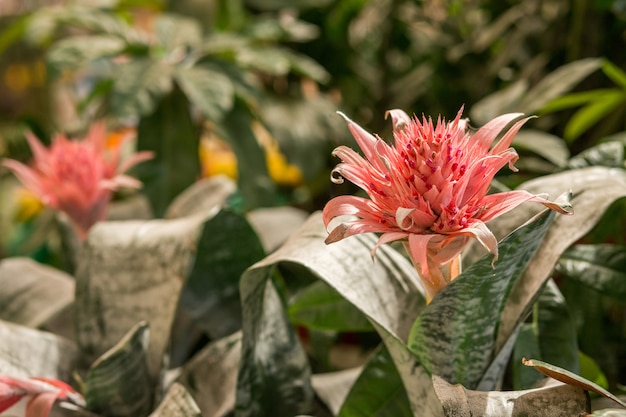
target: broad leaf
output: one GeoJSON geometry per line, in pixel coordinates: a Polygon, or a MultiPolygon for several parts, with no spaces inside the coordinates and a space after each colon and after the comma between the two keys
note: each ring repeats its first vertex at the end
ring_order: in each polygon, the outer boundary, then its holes
{"type": "Polygon", "coordinates": [[[269,253],[275,250],[287,240],[287,238],[302,226],[310,214],[304,210],[288,206],[278,206],[280,207],[258,208],[247,213],[246,218],[254,229],[266,252],[269,253]]]}
{"type": "Polygon", "coordinates": [[[312,385],[318,398],[328,407],[333,416],[337,416],[352,387],[363,370],[363,366],[332,372],[319,373],[312,376],[312,385]]]}
{"type": "Polygon", "coordinates": [[[523,323],[517,337],[511,360],[512,385],[514,390],[520,390],[529,389],[536,385],[539,381],[543,379],[543,376],[527,367],[522,364],[522,359],[526,357],[540,357],[540,355],[537,326],[534,321],[533,323],[523,323]]]}
{"type": "Polygon", "coordinates": [[[580,373],[580,366],[578,354],[578,346],[576,329],[565,299],[554,281],[549,279],[537,302],[536,317],[540,355],[541,360],[551,363],[576,373],[580,373]]]}
{"type": "Polygon", "coordinates": [[[405,388],[391,356],[383,344],[368,362],[351,389],[339,412],[337,417],[413,417],[405,388]]]}
{"type": "Polygon", "coordinates": [[[227,210],[223,210],[205,222],[198,243],[195,259],[180,297],[180,308],[189,315],[205,330],[211,339],[216,340],[232,333],[241,328],[241,307],[239,289],[239,280],[245,269],[264,257],[265,253],[254,231],[244,217],[227,210]]]}
{"type": "Polygon", "coordinates": [[[57,77],[67,70],[74,70],[86,66],[95,60],[103,58],[110,58],[123,52],[126,44],[123,40],[116,36],[96,35],[86,36],[74,37],[61,40],[53,44],[46,57],[50,72],[52,77],[57,77]]]}
{"type": "Polygon", "coordinates": [[[584,168],[590,166],[622,167],[624,160],[624,145],[619,142],[605,142],[587,149],[570,159],[567,164],[567,168],[574,169],[584,168]]]}
{"type": "MultiPolygon", "coordinates": [[[[574,216],[558,216],[541,244],[539,251],[542,255],[534,260],[514,287],[502,313],[501,321],[498,330],[498,338],[496,346],[496,353],[505,344],[514,330],[523,321],[562,253],[571,245],[587,233],[598,221],[606,209],[617,199],[626,195],[626,171],[614,168],[592,167],[546,176],[524,183],[519,187],[533,193],[546,193],[553,197],[568,189],[572,190],[573,198],[574,216]]],[[[533,205],[525,205],[490,222],[490,228],[498,235],[512,229],[530,216],[537,208],[533,205]]]]}
{"type": "Polygon", "coordinates": [[[603,63],[602,70],[612,81],[620,87],[626,90],[626,73],[621,69],[614,64],[607,60],[603,63]]]}
{"type": "Polygon", "coordinates": [[[499,258],[492,267],[492,255],[487,255],[471,266],[441,291],[418,317],[411,331],[408,344],[426,370],[431,374],[440,376],[452,383],[459,383],[469,388],[476,387],[493,358],[498,321],[501,312],[510,290],[532,259],[555,216],[553,212],[545,211],[532,222],[519,229],[498,244],[499,258]]]}
{"type": "Polygon", "coordinates": [[[154,60],[146,58],[140,58],[124,63],[118,64],[115,73],[114,83],[110,99],[110,106],[115,115],[122,117],[135,116],[147,116],[153,113],[163,98],[173,90],[172,75],[173,67],[164,61],[154,60]]]}
{"type": "Polygon", "coordinates": [[[193,398],[184,386],[175,382],[168,390],[166,396],[153,413],[151,413],[149,417],[203,417],[199,408],[193,398]]]}
{"type": "Polygon", "coordinates": [[[237,380],[237,372],[240,364],[241,348],[241,331],[214,342],[206,346],[182,367],[181,374],[177,377],[177,382],[183,384],[189,391],[195,399],[204,417],[221,417],[234,409],[237,380]]]}
{"type": "Polygon", "coordinates": [[[587,380],[572,372],[539,360],[532,359],[523,361],[524,365],[533,367],[538,371],[547,376],[572,386],[596,393],[612,400],[626,408],[626,403],[621,400],[603,388],[592,382],[587,380]]]}
{"type": "Polygon", "coordinates": [[[590,405],[588,397],[583,390],[563,384],[551,385],[535,389],[518,391],[492,392],[475,391],[469,390],[459,384],[451,385],[441,378],[433,376],[434,388],[441,403],[446,417],[469,416],[496,417],[516,417],[523,416],[546,417],[566,417],[586,415],[590,405]]]}
{"type": "Polygon", "coordinates": [[[573,141],[584,133],[603,118],[609,115],[617,107],[626,102],[626,93],[621,90],[614,90],[601,95],[592,102],[588,104],[579,110],[571,117],[564,130],[564,136],[566,140],[573,141]]]}
{"type": "Polygon", "coordinates": [[[241,288],[243,311],[243,333],[241,362],[237,382],[236,417],[253,417],[286,417],[310,412],[313,393],[310,383],[310,370],[306,355],[286,317],[281,301],[271,278],[273,268],[252,268],[242,278],[241,288]]]}
{"type": "Polygon", "coordinates": [[[33,328],[41,326],[70,306],[74,300],[74,291],[75,283],[73,278],[65,273],[45,265],[40,264],[28,258],[16,258],[0,260],[0,299],[0,319],[33,328]]]}
{"type": "Polygon", "coordinates": [[[571,89],[582,80],[602,66],[603,60],[595,58],[586,58],[563,65],[544,78],[531,89],[517,107],[518,111],[529,114],[536,112],[544,106],[551,100],[560,96],[571,89]]]}
{"type": "Polygon", "coordinates": [[[508,111],[514,111],[516,105],[520,100],[528,89],[528,81],[521,79],[506,87],[489,95],[473,105],[470,110],[470,118],[472,122],[481,125],[508,111]]]}
{"type": "Polygon", "coordinates": [[[93,360],[119,341],[134,324],[146,320],[153,331],[147,360],[153,376],[157,376],[160,371],[164,352],[169,342],[170,331],[178,302],[179,293],[192,264],[196,249],[196,242],[205,219],[200,216],[179,219],[144,221],[100,222],[91,231],[80,256],[76,272],[77,288],[75,309],[76,313],[76,337],[88,359],[93,360]]]}
{"type": "Polygon", "coordinates": [[[230,111],[233,105],[234,97],[234,87],[228,76],[208,65],[200,65],[202,64],[191,67],[182,67],[177,69],[175,73],[176,80],[186,95],[190,102],[198,108],[208,120],[215,121],[221,120],[226,112],[230,111]]]}
{"type": "Polygon", "coordinates": [[[87,409],[104,415],[118,417],[146,415],[151,411],[156,381],[150,374],[147,361],[149,338],[149,329],[147,323],[143,322],[136,325],[114,346],[97,359],[90,367],[85,382],[85,399],[87,403],[87,409]]]}
{"type": "Polygon", "coordinates": [[[226,205],[227,198],[236,191],[236,186],[232,180],[225,176],[215,176],[210,178],[204,178],[197,181],[177,196],[168,207],[164,217],[169,218],[179,218],[204,213],[215,212],[220,208],[226,205]]]}
{"type": "Polygon", "coordinates": [[[559,260],[557,266],[559,272],[572,279],[596,290],[606,295],[622,300],[626,299],[626,247],[622,246],[606,244],[594,245],[582,245],[576,245],[565,251],[559,260]]]}
{"type": "Polygon", "coordinates": [[[288,313],[292,323],[310,328],[321,330],[350,331],[369,331],[373,330],[369,321],[354,305],[350,303],[329,285],[321,281],[317,281],[297,293],[290,302],[288,313]]]}
{"type": "Polygon", "coordinates": [[[514,137],[512,145],[517,149],[526,149],[531,151],[551,162],[558,167],[563,167],[567,164],[570,154],[566,144],[561,138],[538,130],[523,130],[514,137]]]}
{"type": "Polygon", "coordinates": [[[179,55],[184,52],[198,48],[202,40],[202,27],[197,19],[188,18],[171,14],[160,14],[155,21],[154,29],[160,46],[164,48],[166,52],[174,56],[179,55]]]}
{"type": "Polygon", "coordinates": [[[196,181],[200,174],[200,164],[198,152],[199,142],[199,137],[192,121],[187,100],[179,90],[175,89],[172,93],[161,99],[155,111],[148,116],[141,118],[139,123],[137,145],[138,150],[150,150],[155,152],[154,158],[139,165],[134,169],[138,177],[144,184],[143,190],[150,200],[154,214],[158,217],[162,217],[168,205],[173,201],[175,197],[196,181]]]}
{"type": "Polygon", "coordinates": [[[0,370],[0,374],[18,377],[29,377],[34,376],[71,381],[71,375],[75,369],[78,357],[78,350],[74,342],[55,335],[51,333],[39,331],[0,320],[0,370]]]}

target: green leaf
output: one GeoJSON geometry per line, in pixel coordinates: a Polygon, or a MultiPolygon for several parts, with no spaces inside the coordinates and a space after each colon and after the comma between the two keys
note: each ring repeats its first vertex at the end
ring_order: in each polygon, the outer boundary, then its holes
{"type": "Polygon", "coordinates": [[[26,14],[16,18],[6,26],[3,29],[0,33],[0,55],[2,55],[6,49],[17,42],[24,37],[27,28],[30,22],[31,16],[26,14]]]}
{"type": "Polygon", "coordinates": [[[521,103],[517,106],[517,110],[527,114],[531,114],[542,108],[552,100],[560,96],[571,89],[583,79],[601,67],[604,61],[597,58],[586,58],[566,64],[558,68],[546,76],[529,91],[524,98],[521,103]]]}
{"type": "Polygon", "coordinates": [[[35,328],[43,325],[52,318],[71,306],[74,300],[74,292],[75,282],[73,278],[65,273],[48,266],[40,264],[28,258],[13,257],[0,261],[0,310],[0,319],[35,328]]]}
{"type": "Polygon", "coordinates": [[[243,216],[227,210],[222,210],[213,217],[205,222],[198,244],[195,260],[182,292],[180,300],[181,308],[191,316],[207,333],[211,339],[219,339],[241,328],[241,307],[239,289],[239,280],[244,270],[265,256],[264,250],[254,231],[243,216]]]}
{"type": "Polygon", "coordinates": [[[605,142],[594,146],[583,151],[569,160],[566,166],[571,169],[576,169],[591,166],[622,167],[624,160],[624,145],[619,142],[605,142]]]}
{"type": "Polygon", "coordinates": [[[311,373],[306,355],[295,334],[287,318],[280,299],[272,280],[272,268],[249,269],[242,278],[241,288],[243,311],[243,331],[241,363],[237,380],[236,417],[287,417],[304,413],[310,411],[313,393],[310,381],[311,373]]]}
{"type": "Polygon", "coordinates": [[[571,118],[565,127],[564,138],[570,142],[576,139],[588,130],[595,124],[614,110],[618,106],[626,101],[626,91],[615,90],[602,95],[576,112],[571,118]]]}
{"type": "Polygon", "coordinates": [[[549,102],[540,109],[539,113],[543,114],[547,114],[570,108],[580,106],[592,102],[609,93],[609,94],[616,91],[615,89],[594,89],[596,90],[571,93],[554,99],[549,102]]]}
{"type": "Polygon", "coordinates": [[[277,47],[265,46],[251,46],[237,50],[237,60],[238,64],[251,69],[277,76],[285,75],[289,72],[290,66],[290,56],[283,50],[277,47]]]}
{"type": "Polygon", "coordinates": [[[533,152],[556,165],[558,167],[564,167],[567,163],[570,155],[569,150],[565,142],[559,137],[537,130],[523,130],[517,134],[513,140],[512,145],[517,149],[526,149],[533,152]]]}
{"type": "Polygon", "coordinates": [[[365,367],[352,387],[339,412],[338,417],[413,417],[405,388],[391,356],[383,344],[368,361],[365,367]]]}
{"type": "Polygon", "coordinates": [[[534,319],[537,323],[538,339],[541,359],[548,362],[576,373],[580,373],[580,364],[578,354],[578,346],[576,328],[564,297],[553,280],[549,280],[543,290],[538,300],[534,319]]]}
{"type": "Polygon", "coordinates": [[[363,314],[353,305],[346,300],[335,290],[325,282],[317,281],[296,294],[290,302],[288,313],[291,321],[295,324],[319,330],[352,331],[356,332],[373,330],[372,326],[363,314]]]}
{"type": "Polygon", "coordinates": [[[558,271],[571,279],[594,289],[605,295],[622,300],[626,297],[626,247],[618,245],[605,244],[591,245],[584,245],[580,244],[572,247],[563,253],[558,263],[558,271]]]}
{"type": "Polygon", "coordinates": [[[158,45],[164,48],[166,52],[179,57],[181,53],[188,53],[188,50],[192,50],[198,48],[202,40],[202,29],[198,20],[165,13],[167,14],[160,14],[156,20],[155,25],[155,32],[158,39],[158,45]]]}
{"type": "Polygon", "coordinates": [[[238,183],[239,189],[243,196],[248,209],[257,207],[272,206],[276,204],[276,187],[269,176],[265,160],[265,154],[252,130],[253,118],[249,111],[241,100],[236,100],[233,108],[216,127],[217,133],[231,145],[238,161],[238,183]]]}
{"type": "Polygon", "coordinates": [[[168,390],[166,396],[153,413],[151,413],[149,417],[202,417],[201,411],[191,395],[184,386],[178,383],[174,383],[168,390]]]}
{"type": "Polygon", "coordinates": [[[149,199],[155,216],[162,217],[173,199],[198,179],[201,171],[198,152],[199,146],[199,136],[192,121],[187,100],[181,91],[177,89],[170,94],[164,97],[159,101],[158,106],[153,113],[140,119],[138,129],[137,150],[150,150],[155,152],[154,158],[139,165],[135,168],[136,175],[144,184],[143,190],[149,199]]]}
{"type": "Polygon", "coordinates": [[[245,0],[246,4],[262,10],[266,10],[270,11],[275,10],[279,10],[287,7],[300,9],[315,8],[321,8],[331,3],[331,0],[245,0]]]}
{"type": "Polygon", "coordinates": [[[605,375],[597,363],[590,357],[579,351],[580,371],[580,375],[584,378],[589,380],[605,389],[609,389],[609,384],[607,379],[605,375]]]}
{"type": "Polygon", "coordinates": [[[626,408],[626,403],[622,401],[608,391],[596,384],[572,372],[539,360],[531,359],[523,361],[525,365],[533,367],[538,371],[547,376],[572,386],[596,393],[612,400],[626,408]]]}
{"type": "Polygon", "coordinates": [[[530,223],[520,228],[498,244],[499,258],[492,267],[492,255],[487,255],[471,266],[441,291],[418,317],[413,326],[409,337],[408,346],[417,356],[420,362],[430,374],[437,375],[453,383],[459,383],[469,388],[475,387],[481,379],[493,359],[498,320],[509,292],[533,258],[555,215],[553,212],[544,212],[530,223]],[[476,328],[482,329],[478,334],[476,328]]]}
{"type": "MultiPolygon", "coordinates": [[[[285,265],[299,265],[299,279],[320,277],[370,318],[379,330],[390,338],[390,343],[397,343],[398,355],[411,355],[398,337],[405,337],[411,324],[424,304],[423,292],[414,269],[404,257],[387,246],[379,247],[373,263],[370,252],[377,240],[371,235],[358,235],[330,245],[324,245],[324,239],[327,235],[320,213],[315,213],[282,247],[246,271],[242,279],[241,287],[244,310],[244,351],[240,383],[238,394],[238,408],[249,411],[251,415],[269,408],[265,401],[277,401],[273,392],[266,397],[263,389],[279,389],[278,384],[297,385],[303,384],[299,378],[296,384],[275,378],[273,374],[290,361],[281,357],[282,342],[277,352],[269,347],[268,343],[278,343],[269,337],[271,333],[275,338],[284,335],[286,331],[274,331],[269,324],[259,327],[264,320],[259,299],[268,293],[275,298],[273,286],[267,290],[262,283],[272,276],[274,268],[285,265]],[[259,379],[266,378],[265,384],[260,380],[252,380],[253,376],[259,379]],[[263,331],[263,338],[258,334],[263,331]],[[259,368],[263,364],[265,369],[259,368]]],[[[422,398],[421,391],[415,391],[416,403],[422,398]]],[[[305,377],[301,370],[296,367],[293,373],[305,377]]],[[[410,365],[406,372],[407,376],[412,370],[410,365]]],[[[294,345],[289,345],[289,349],[295,349],[294,345]]],[[[290,376],[285,372],[280,375],[290,376]]]]}
{"type": "Polygon", "coordinates": [[[54,78],[61,76],[64,70],[72,70],[87,66],[90,62],[103,58],[111,58],[123,52],[127,44],[117,36],[97,35],[83,36],[64,39],[54,43],[48,52],[47,57],[47,61],[51,76],[54,78]]]}
{"type": "Polygon", "coordinates": [[[175,74],[176,80],[191,103],[198,107],[198,108],[210,121],[217,121],[222,119],[225,113],[232,109],[234,98],[234,88],[232,83],[229,78],[221,72],[214,69],[207,65],[197,65],[193,67],[186,67],[178,68],[175,74]]]}
{"type": "Polygon", "coordinates": [[[472,106],[469,113],[471,121],[480,125],[484,124],[507,111],[512,111],[516,110],[515,106],[520,100],[528,89],[528,80],[521,79],[497,91],[490,94],[479,101],[472,106]]]}
{"type": "Polygon", "coordinates": [[[518,334],[513,352],[511,361],[513,390],[521,390],[530,389],[544,377],[522,364],[522,359],[526,357],[541,357],[538,338],[537,326],[536,321],[532,323],[523,323],[518,334]]]}
{"type": "Polygon", "coordinates": [[[626,89],[626,73],[618,67],[609,61],[605,60],[602,66],[602,71],[615,83],[622,88],[626,89]]]}
{"type": "Polygon", "coordinates": [[[150,117],[162,102],[172,92],[173,86],[172,80],[173,66],[163,61],[146,58],[139,58],[129,62],[117,64],[116,71],[114,75],[114,83],[110,99],[110,106],[115,115],[122,117],[133,116],[139,116],[150,117]]]}
{"type": "Polygon", "coordinates": [[[149,330],[147,323],[143,322],[136,325],[114,346],[92,364],[88,372],[85,382],[85,399],[87,403],[87,409],[103,415],[119,417],[145,415],[151,411],[154,392],[156,385],[148,370],[147,357],[149,330]]]}

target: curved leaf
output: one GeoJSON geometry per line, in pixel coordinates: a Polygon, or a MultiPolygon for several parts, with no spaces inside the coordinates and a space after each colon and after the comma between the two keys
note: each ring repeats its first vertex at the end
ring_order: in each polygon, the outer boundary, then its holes
{"type": "Polygon", "coordinates": [[[201,215],[187,218],[168,220],[101,222],[92,228],[79,256],[76,272],[76,338],[88,360],[93,360],[119,341],[134,324],[146,320],[153,332],[148,355],[148,363],[153,376],[160,372],[164,352],[169,343],[171,327],[175,315],[179,294],[186,276],[189,272],[196,249],[196,242],[205,219],[201,215]]]}
{"type": "Polygon", "coordinates": [[[317,281],[296,294],[290,302],[288,313],[291,321],[295,324],[319,330],[352,331],[356,332],[373,330],[371,324],[362,313],[325,282],[317,281]]]}
{"type": "Polygon", "coordinates": [[[459,383],[469,388],[476,387],[493,359],[498,320],[509,292],[533,258],[542,240],[555,216],[554,212],[545,211],[533,221],[514,232],[498,244],[499,258],[492,267],[492,255],[487,255],[466,270],[442,290],[418,317],[411,330],[408,343],[409,347],[417,356],[420,362],[429,373],[440,376],[452,383],[459,383]]]}
{"type": "Polygon", "coordinates": [[[526,149],[531,151],[553,163],[558,167],[563,167],[567,164],[570,154],[566,144],[561,138],[538,130],[522,130],[514,137],[512,144],[516,149],[526,149]]]}
{"type": "Polygon", "coordinates": [[[53,44],[46,57],[52,77],[58,77],[66,70],[74,70],[86,66],[92,61],[102,58],[110,58],[123,52],[126,46],[125,42],[117,36],[103,35],[94,35],[88,36],[84,35],[82,36],[63,39],[53,44]]]}
{"type": "MultiPolygon", "coordinates": [[[[534,260],[514,287],[503,310],[499,327],[496,352],[503,346],[519,323],[523,321],[562,253],[571,245],[587,233],[598,221],[609,206],[617,199],[626,195],[626,171],[614,168],[592,167],[550,175],[526,182],[519,187],[533,193],[546,193],[552,196],[557,195],[565,189],[570,189],[573,195],[572,202],[574,209],[574,216],[558,216],[538,249],[541,256],[534,260]]],[[[490,228],[497,235],[511,229],[523,219],[528,218],[537,208],[532,205],[525,205],[490,222],[490,228]]]]}
{"type": "Polygon", "coordinates": [[[391,356],[383,344],[368,362],[351,389],[339,412],[338,417],[413,417],[405,388],[391,356]]]}
{"type": "Polygon", "coordinates": [[[18,377],[29,377],[33,376],[70,381],[78,359],[78,350],[74,342],[48,332],[44,332],[13,324],[0,320],[0,370],[0,374],[18,377]]]}
{"type": "Polygon", "coordinates": [[[590,287],[606,295],[617,298],[622,300],[626,298],[626,247],[617,245],[604,244],[594,245],[582,245],[576,245],[565,251],[559,260],[557,266],[559,272],[572,279],[590,287]]]}
{"type": "Polygon", "coordinates": [[[136,325],[114,346],[95,361],[89,369],[85,383],[85,399],[87,403],[87,409],[107,416],[120,417],[146,415],[151,411],[156,381],[151,377],[148,367],[147,359],[148,353],[149,329],[147,323],[143,322],[136,325]]]}
{"type": "Polygon", "coordinates": [[[538,371],[547,376],[572,386],[596,393],[612,400],[626,408],[626,403],[621,400],[600,386],[572,372],[539,360],[531,359],[529,360],[523,360],[524,365],[533,367],[538,371]]]}
{"type": "Polygon", "coordinates": [[[0,319],[34,328],[44,325],[47,321],[67,308],[73,303],[75,282],[73,278],[63,272],[45,265],[40,264],[28,258],[15,258],[0,260],[0,286],[2,290],[0,294],[0,319]]]}
{"type": "Polygon", "coordinates": [[[579,110],[571,117],[566,126],[564,132],[564,138],[570,142],[576,139],[611,112],[618,106],[626,102],[626,92],[619,90],[614,90],[603,94],[579,110]]]}
{"type": "Polygon", "coordinates": [[[198,406],[192,397],[182,384],[174,383],[168,390],[166,396],[153,413],[151,413],[149,417],[203,417],[198,406]]]}
{"type": "Polygon", "coordinates": [[[577,169],[592,166],[622,167],[624,160],[624,145],[619,142],[604,142],[587,149],[570,159],[567,164],[567,167],[571,169],[577,169]]]}

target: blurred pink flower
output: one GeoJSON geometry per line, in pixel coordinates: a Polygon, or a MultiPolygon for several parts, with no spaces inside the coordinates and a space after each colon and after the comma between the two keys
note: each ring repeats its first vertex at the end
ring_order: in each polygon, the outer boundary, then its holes
{"type": "Polygon", "coordinates": [[[139,152],[120,162],[120,146],[106,147],[107,136],[104,122],[99,122],[93,125],[83,140],[70,140],[62,134],[55,135],[49,150],[32,134],[26,134],[34,159],[31,167],[10,159],[3,160],[3,165],[11,170],[27,189],[34,193],[44,204],[67,214],[72,222],[80,240],[84,240],[90,227],[97,222],[105,218],[114,191],[121,187],[140,188],[141,184],[138,180],[122,174],[133,166],[152,157],[152,152],[139,152]]]}
{"type": "Polygon", "coordinates": [[[76,404],[84,407],[85,403],[83,397],[70,386],[61,381],[57,380],[41,378],[17,378],[4,375],[0,375],[0,413],[8,409],[23,398],[27,396],[31,397],[26,407],[25,417],[48,417],[53,404],[57,400],[68,400],[76,404]]]}
{"type": "Polygon", "coordinates": [[[348,215],[357,216],[335,227],[326,239],[326,243],[331,243],[359,233],[372,232],[382,233],[373,252],[382,244],[399,240],[403,242],[424,283],[430,300],[456,275],[442,273],[442,269],[456,259],[469,238],[475,238],[497,258],[497,240],[485,223],[527,201],[538,202],[561,213],[567,213],[566,209],[549,201],[542,195],[535,195],[519,190],[487,195],[492,180],[497,172],[507,163],[513,171],[518,155],[510,145],[513,138],[528,118],[519,120],[504,132],[504,128],[523,115],[519,114],[505,114],[494,119],[474,133],[469,132],[466,120],[461,119],[462,108],[451,123],[439,118],[435,126],[431,119],[411,117],[401,110],[389,110],[393,124],[394,145],[390,146],[381,139],[372,135],[342,114],[365,157],[345,146],[340,146],[332,153],[343,161],[332,171],[331,180],[336,183],[343,183],[343,177],[363,189],[370,199],[347,195],[336,197],[325,206],[323,216],[326,227],[337,216],[348,215]],[[505,135],[492,148],[491,146],[502,131],[505,135]]]}

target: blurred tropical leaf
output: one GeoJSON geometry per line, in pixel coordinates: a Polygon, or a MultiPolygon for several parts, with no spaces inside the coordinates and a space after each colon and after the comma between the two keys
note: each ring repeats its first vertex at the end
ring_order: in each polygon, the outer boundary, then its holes
{"type": "MultiPolygon", "coordinates": [[[[159,120],[156,114],[163,111],[163,102],[167,101],[169,97],[177,95],[177,93],[169,94],[173,92],[172,74],[174,69],[170,64],[164,61],[144,58],[139,58],[128,62],[116,64],[116,75],[111,92],[110,105],[112,112],[119,117],[138,115],[145,117],[141,119],[153,117],[159,120]]],[[[187,107],[181,103],[177,104],[184,107],[178,111],[182,112],[187,107]]]]}
{"type": "Polygon", "coordinates": [[[147,361],[149,338],[149,328],[147,323],[143,322],[136,325],[114,346],[97,359],[90,367],[85,382],[85,397],[87,404],[87,409],[105,415],[118,417],[146,415],[152,410],[152,404],[156,386],[156,382],[149,372],[147,361]]]}
{"type": "Polygon", "coordinates": [[[530,223],[519,229],[498,244],[499,258],[492,266],[492,255],[487,255],[466,270],[440,292],[418,317],[413,326],[409,337],[408,346],[417,356],[420,362],[430,374],[441,376],[449,382],[458,383],[470,388],[477,386],[493,358],[498,319],[511,289],[532,259],[555,216],[554,212],[545,212],[530,223]],[[477,335],[474,326],[477,326],[483,330],[477,335]],[[473,322],[473,326],[466,325],[473,322]]]}
{"type": "Polygon", "coordinates": [[[520,390],[529,389],[535,386],[544,377],[536,372],[532,372],[532,370],[522,364],[522,359],[527,356],[540,357],[537,327],[536,322],[531,323],[521,323],[519,331],[517,335],[516,340],[511,359],[511,369],[512,385],[514,390],[520,390]]]}
{"type": "Polygon", "coordinates": [[[57,78],[63,74],[66,70],[75,70],[88,65],[91,62],[101,58],[111,58],[123,52],[126,47],[126,43],[117,36],[105,35],[93,35],[63,39],[53,44],[49,50],[46,57],[49,73],[52,78],[57,78]]]}
{"type": "Polygon", "coordinates": [[[0,319],[25,326],[35,328],[41,326],[70,306],[74,300],[74,291],[75,283],[73,278],[65,273],[48,266],[40,264],[28,258],[13,257],[0,261],[0,286],[2,290],[0,294],[0,319]]]}
{"type": "Polygon", "coordinates": [[[409,401],[402,380],[388,351],[384,345],[374,353],[353,385],[337,416],[342,417],[355,417],[359,416],[378,417],[410,417],[414,416],[411,410],[409,401]]]}
{"type": "Polygon", "coordinates": [[[199,143],[198,134],[191,118],[188,101],[180,90],[176,89],[171,93],[162,99],[154,113],[140,119],[138,130],[137,146],[138,150],[151,150],[155,152],[155,157],[136,167],[135,172],[144,185],[143,190],[150,200],[154,214],[158,217],[162,217],[172,200],[200,177],[200,165],[198,151],[199,143]]]}
{"type": "Polygon", "coordinates": [[[201,64],[191,67],[184,67],[176,69],[175,78],[191,103],[198,107],[209,121],[219,121],[223,118],[224,114],[232,109],[234,98],[234,87],[229,77],[217,70],[206,64],[201,64]]]}
{"type": "Polygon", "coordinates": [[[584,378],[600,386],[605,389],[608,389],[609,385],[606,377],[597,363],[590,357],[579,351],[580,371],[580,375],[584,378]]]}
{"type": "Polygon", "coordinates": [[[79,356],[78,348],[74,342],[54,334],[25,327],[0,320],[0,364],[0,374],[18,377],[28,377],[36,375],[40,377],[71,381],[72,373],[75,369],[79,356]]]}
{"type": "Polygon", "coordinates": [[[624,163],[624,145],[619,142],[604,142],[587,149],[570,159],[567,163],[567,167],[571,169],[577,169],[591,166],[622,167],[624,163]]]}
{"type": "Polygon", "coordinates": [[[626,247],[618,245],[605,244],[591,245],[578,244],[573,246],[564,252],[557,264],[558,271],[568,278],[585,285],[605,295],[622,300],[626,298],[626,247]]]}
{"type": "Polygon", "coordinates": [[[598,92],[593,99],[576,112],[570,119],[565,128],[564,135],[565,139],[569,141],[575,140],[590,128],[604,118],[616,110],[621,105],[626,103],[626,91],[612,90],[604,93],[598,92]]]}
{"type": "Polygon", "coordinates": [[[565,142],[559,137],[537,130],[529,130],[521,130],[513,140],[512,145],[517,149],[525,149],[533,152],[551,162],[558,167],[564,167],[569,161],[570,153],[565,142]]]}

